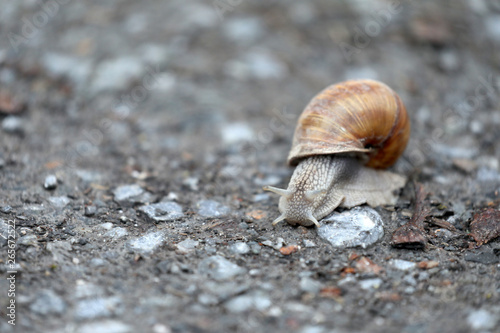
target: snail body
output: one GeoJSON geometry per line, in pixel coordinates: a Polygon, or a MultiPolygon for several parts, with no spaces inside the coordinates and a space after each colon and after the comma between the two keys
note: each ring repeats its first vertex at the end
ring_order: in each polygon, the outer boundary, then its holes
{"type": "Polygon", "coordinates": [[[291,150],[288,157],[288,164],[296,167],[286,190],[268,186],[263,188],[281,195],[279,203],[280,216],[274,221],[273,225],[283,220],[292,225],[319,226],[318,220],[328,215],[339,206],[349,208],[366,203],[371,206],[396,203],[397,197],[393,192],[403,187],[406,181],[405,177],[383,170],[393,165],[405,149],[410,133],[410,123],[405,107],[397,94],[383,83],[371,80],[351,80],[328,87],[313,98],[301,114],[295,131],[291,150]]]}

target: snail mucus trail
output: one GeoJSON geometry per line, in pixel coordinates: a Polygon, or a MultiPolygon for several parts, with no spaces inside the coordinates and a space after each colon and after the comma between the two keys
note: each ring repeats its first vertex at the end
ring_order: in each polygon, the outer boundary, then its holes
{"type": "Polygon", "coordinates": [[[318,221],[329,214],[338,207],[351,208],[365,203],[371,206],[394,204],[398,197],[393,193],[405,185],[406,177],[382,169],[393,165],[405,149],[410,133],[410,126],[405,107],[396,93],[383,83],[370,80],[352,80],[328,87],[311,100],[299,119],[288,160],[289,165],[296,165],[287,189],[265,186],[264,189],[280,195],[279,206],[280,215],[272,224],[285,220],[291,225],[320,226],[318,221]]]}

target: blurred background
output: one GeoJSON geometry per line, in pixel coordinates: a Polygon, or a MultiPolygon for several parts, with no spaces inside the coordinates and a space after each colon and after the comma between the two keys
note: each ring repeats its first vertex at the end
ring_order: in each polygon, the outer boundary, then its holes
{"type": "MultiPolygon", "coordinates": [[[[261,192],[262,185],[285,186],[292,171],[285,164],[298,115],[313,96],[328,85],[353,78],[378,79],[393,88],[405,102],[412,121],[411,143],[395,169],[423,183],[437,202],[447,202],[464,221],[471,217],[473,207],[499,203],[500,171],[500,0],[396,1],[377,0],[311,1],[261,0],[173,0],[169,1],[87,0],[0,0],[0,122],[0,174],[2,185],[2,205],[19,206],[46,201],[49,194],[41,185],[48,173],[58,177],[58,195],[66,195],[81,206],[99,199],[105,209],[112,207],[110,191],[120,184],[138,182],[159,198],[172,192],[187,212],[194,210],[199,199],[214,197],[235,209],[233,214],[243,214],[240,209],[257,207],[277,213],[277,199],[261,192]]],[[[46,217],[49,224],[58,219],[57,214],[46,217]]],[[[412,198],[408,189],[403,196],[404,203],[412,198]]]]}

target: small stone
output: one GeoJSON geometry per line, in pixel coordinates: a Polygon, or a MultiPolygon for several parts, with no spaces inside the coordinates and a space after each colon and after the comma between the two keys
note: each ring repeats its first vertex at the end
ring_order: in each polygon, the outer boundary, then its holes
{"type": "Polygon", "coordinates": [[[300,246],[296,245],[288,245],[290,246],[282,247],[279,250],[282,255],[289,255],[296,252],[300,250],[300,246]]]}
{"type": "Polygon", "coordinates": [[[107,223],[103,223],[98,226],[106,230],[111,230],[113,227],[114,226],[113,223],[109,222],[105,222],[107,223]]]}
{"type": "Polygon", "coordinates": [[[56,188],[57,186],[57,179],[55,175],[48,175],[45,179],[44,184],[44,188],[48,190],[52,190],[56,188]]]}
{"type": "Polygon", "coordinates": [[[147,205],[139,207],[138,210],[144,212],[148,218],[154,222],[164,222],[176,220],[182,218],[184,215],[182,211],[182,207],[178,204],[174,202],[161,202],[155,204],[147,205]]]}
{"type": "Polygon", "coordinates": [[[272,305],[272,302],[267,293],[261,291],[258,291],[238,296],[231,299],[224,304],[224,306],[228,312],[235,313],[242,313],[251,310],[264,311],[272,305]]]}
{"type": "Polygon", "coordinates": [[[114,200],[118,202],[122,201],[129,200],[144,193],[144,191],[140,186],[136,184],[131,184],[133,185],[124,185],[117,188],[113,191],[114,196],[114,200]]]}
{"type": "Polygon", "coordinates": [[[355,267],[357,272],[362,273],[372,274],[379,275],[383,270],[383,268],[376,264],[371,260],[368,258],[363,256],[356,261],[355,267]]]}
{"type": "Polygon", "coordinates": [[[2,122],[2,128],[5,132],[15,134],[22,134],[24,131],[24,123],[22,119],[22,118],[15,116],[7,116],[2,122]]]}
{"type": "Polygon", "coordinates": [[[34,246],[38,244],[38,240],[36,235],[27,235],[18,239],[17,243],[21,245],[30,246],[34,246]]]}
{"type": "Polygon", "coordinates": [[[198,185],[199,179],[195,177],[189,177],[185,179],[184,178],[183,185],[184,185],[188,187],[191,191],[198,191],[198,185]]]}
{"type": "Polygon", "coordinates": [[[498,317],[493,315],[488,311],[483,309],[479,309],[481,310],[476,310],[471,312],[467,317],[467,321],[471,328],[475,330],[489,330],[494,328],[498,320],[498,317]]]}
{"type": "Polygon", "coordinates": [[[237,254],[246,254],[250,253],[251,249],[249,245],[247,243],[243,242],[237,242],[231,245],[230,244],[229,250],[234,253],[237,254]]]}
{"type": "Polygon", "coordinates": [[[417,264],[413,262],[399,259],[392,259],[389,261],[389,265],[396,269],[403,271],[408,271],[413,269],[417,267],[417,264]]]}
{"type": "Polygon", "coordinates": [[[114,228],[104,234],[105,237],[114,238],[112,239],[117,240],[121,238],[129,235],[129,233],[127,229],[122,227],[118,227],[114,228]]]}
{"type": "Polygon", "coordinates": [[[76,320],[83,320],[94,319],[100,317],[107,317],[111,316],[115,313],[117,309],[122,303],[122,299],[118,297],[109,297],[107,298],[97,298],[85,299],[78,302],[75,307],[74,314],[76,320]]]}
{"type": "Polygon", "coordinates": [[[165,240],[165,231],[157,231],[155,232],[151,232],[144,235],[138,238],[130,240],[126,243],[126,247],[130,250],[137,253],[144,254],[149,254],[157,250],[160,246],[164,244],[165,240]]]}
{"type": "Polygon", "coordinates": [[[139,58],[129,56],[103,61],[95,71],[96,75],[92,83],[92,90],[95,92],[99,92],[105,90],[115,90],[127,88],[132,80],[139,77],[143,72],[143,66],[139,58]]]}
{"type": "Polygon", "coordinates": [[[183,241],[177,244],[176,246],[178,251],[181,253],[187,254],[188,253],[194,251],[195,248],[199,245],[199,241],[196,241],[189,238],[188,238],[183,241]]]}
{"type": "Polygon", "coordinates": [[[8,237],[9,231],[12,229],[6,221],[2,219],[0,219],[0,248],[8,243],[8,237]]]}
{"type": "Polygon", "coordinates": [[[90,266],[93,267],[99,267],[106,266],[107,262],[103,259],[99,258],[92,258],[90,261],[90,266]]]}
{"type": "Polygon", "coordinates": [[[328,241],[332,246],[341,248],[346,247],[351,247],[360,246],[364,248],[377,242],[383,235],[383,222],[381,217],[374,209],[366,207],[356,207],[350,210],[340,213],[336,213],[330,217],[322,220],[321,227],[317,229],[319,236],[328,241]]]}
{"type": "Polygon", "coordinates": [[[93,205],[89,205],[91,206],[85,206],[84,215],[87,216],[94,216],[97,211],[97,207],[93,205]]]}
{"type": "Polygon", "coordinates": [[[365,290],[378,289],[381,285],[383,283],[382,279],[378,278],[374,278],[372,279],[368,279],[359,281],[360,288],[365,290]]]}
{"type": "Polygon", "coordinates": [[[233,123],[227,124],[221,129],[221,135],[224,143],[228,145],[240,142],[249,142],[255,139],[255,134],[250,126],[246,123],[233,123]]]}
{"type": "Polygon", "coordinates": [[[483,247],[479,249],[476,249],[466,252],[464,257],[466,261],[468,261],[480,263],[487,265],[494,264],[500,262],[500,256],[496,255],[495,251],[492,249],[490,249],[483,247]]]}
{"type": "Polygon", "coordinates": [[[130,333],[135,331],[130,326],[126,324],[116,320],[104,320],[102,321],[93,322],[86,324],[82,325],[77,331],[77,333],[130,333]]]}
{"type": "Polygon", "coordinates": [[[261,193],[253,196],[252,201],[254,202],[258,202],[267,201],[271,198],[270,197],[267,193],[261,193]]]}
{"type": "Polygon", "coordinates": [[[68,205],[71,201],[67,196],[60,196],[58,197],[49,197],[48,199],[51,204],[55,207],[61,209],[68,205]]]}
{"type": "Polygon", "coordinates": [[[58,296],[54,291],[50,290],[42,290],[35,296],[35,300],[30,306],[30,311],[34,312],[43,316],[54,314],[63,314],[66,310],[66,304],[61,297],[58,296]]]}
{"type": "Polygon", "coordinates": [[[421,269],[431,269],[436,267],[439,266],[439,262],[435,261],[422,261],[418,263],[418,267],[421,269]]]}
{"type": "Polygon", "coordinates": [[[498,15],[492,15],[488,17],[484,20],[485,28],[486,31],[492,40],[496,41],[500,41],[500,15],[496,14],[498,15]]]}
{"type": "Polygon", "coordinates": [[[322,284],[319,282],[308,277],[302,277],[300,281],[300,287],[301,291],[314,294],[318,294],[322,288],[322,284]]]}
{"type": "Polygon", "coordinates": [[[199,272],[219,281],[227,280],[239,275],[246,273],[246,269],[243,268],[229,261],[221,256],[216,255],[207,258],[201,261],[198,267],[199,272]]]}
{"type": "Polygon", "coordinates": [[[197,203],[198,210],[198,214],[204,217],[211,218],[224,216],[230,213],[230,208],[227,207],[215,201],[211,200],[202,200],[197,203]]]}
{"type": "Polygon", "coordinates": [[[224,35],[230,40],[234,42],[245,43],[249,43],[253,41],[262,36],[264,32],[263,23],[259,17],[246,17],[244,18],[234,18],[230,19],[224,24],[223,29],[224,35]]]}
{"type": "Polygon", "coordinates": [[[316,243],[310,240],[306,239],[305,240],[304,238],[303,243],[306,248],[311,248],[316,247],[316,243]]]}
{"type": "Polygon", "coordinates": [[[0,211],[3,213],[8,214],[12,211],[12,207],[10,205],[6,205],[6,206],[1,207],[0,211]]]}

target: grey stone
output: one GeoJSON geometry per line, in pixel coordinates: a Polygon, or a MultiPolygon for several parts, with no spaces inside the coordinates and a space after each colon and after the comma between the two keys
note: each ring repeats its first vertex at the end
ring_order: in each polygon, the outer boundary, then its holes
{"type": "Polygon", "coordinates": [[[122,302],[121,298],[117,297],[109,297],[107,298],[99,298],[85,299],[78,302],[75,307],[74,313],[75,319],[80,320],[94,319],[100,317],[108,317],[114,314],[122,302]]]}
{"type": "Polygon", "coordinates": [[[199,242],[191,239],[189,238],[186,239],[180,242],[176,245],[178,251],[182,253],[188,253],[194,251],[194,250],[199,244],[199,242]]]}
{"type": "Polygon", "coordinates": [[[44,188],[48,190],[51,190],[56,188],[57,186],[57,177],[54,175],[49,175],[45,178],[44,183],[44,188]]]}
{"type": "Polygon", "coordinates": [[[234,253],[239,254],[246,254],[250,253],[251,249],[249,245],[247,243],[243,242],[237,242],[235,243],[230,245],[229,250],[234,253]]]}
{"type": "Polygon", "coordinates": [[[321,283],[309,277],[302,277],[300,281],[300,289],[304,292],[315,294],[319,293],[322,287],[321,283]]]}
{"type": "Polygon", "coordinates": [[[486,32],[489,34],[490,38],[496,41],[500,41],[500,15],[492,15],[490,16],[484,20],[485,28],[486,32]]]}
{"type": "Polygon", "coordinates": [[[126,243],[126,247],[130,250],[137,253],[144,254],[149,254],[157,250],[160,246],[164,244],[165,240],[165,231],[157,231],[155,232],[150,232],[140,237],[130,240],[126,243]]]}
{"type": "Polygon", "coordinates": [[[225,66],[225,72],[237,79],[247,80],[252,78],[265,80],[268,79],[279,79],[287,75],[288,69],[286,65],[272,54],[264,50],[255,50],[251,51],[248,51],[241,59],[229,61],[225,66]]]}
{"type": "Polygon", "coordinates": [[[38,244],[38,239],[36,235],[27,235],[22,237],[17,240],[17,244],[28,246],[34,246],[38,244]]]}
{"type": "Polygon", "coordinates": [[[82,86],[89,78],[92,68],[92,63],[87,56],[87,58],[81,58],[73,57],[68,55],[48,52],[44,54],[41,60],[41,64],[52,77],[60,77],[62,76],[67,77],[79,86],[82,86]]]}
{"type": "Polygon", "coordinates": [[[221,130],[221,134],[223,142],[228,145],[240,142],[249,142],[255,139],[255,134],[251,127],[246,123],[231,123],[223,126],[221,130]]]}
{"type": "Polygon", "coordinates": [[[90,266],[96,268],[94,267],[99,267],[106,266],[107,263],[106,260],[99,258],[92,258],[90,261],[90,266]]]}
{"type": "Polygon", "coordinates": [[[233,313],[242,313],[251,310],[264,311],[272,305],[272,302],[268,294],[262,291],[256,291],[254,292],[234,297],[226,302],[224,306],[228,312],[233,313]]]}
{"type": "Polygon", "coordinates": [[[50,290],[43,290],[36,294],[34,301],[30,306],[31,311],[44,316],[47,315],[57,314],[61,314],[65,312],[67,307],[63,299],[57,295],[54,291],[50,290]]]}
{"type": "Polygon", "coordinates": [[[115,227],[104,234],[104,236],[117,240],[121,238],[129,235],[129,233],[127,229],[122,227],[115,227]]]}
{"type": "Polygon", "coordinates": [[[67,196],[52,196],[54,197],[49,197],[48,199],[52,206],[53,206],[56,208],[61,209],[67,206],[71,201],[67,196]]]}
{"type": "Polygon", "coordinates": [[[268,201],[270,199],[270,195],[269,195],[266,193],[261,193],[253,196],[252,200],[254,201],[252,202],[257,202],[268,201]]]}
{"type": "Polygon", "coordinates": [[[95,92],[99,92],[105,90],[109,90],[126,89],[132,79],[137,78],[141,76],[145,67],[143,65],[140,59],[134,57],[124,56],[124,57],[107,60],[102,62],[95,71],[96,75],[92,83],[92,90],[95,92]]]}
{"type": "Polygon", "coordinates": [[[144,212],[149,219],[155,222],[162,222],[171,221],[182,218],[184,215],[182,211],[182,207],[178,204],[174,202],[161,202],[155,204],[147,205],[139,207],[138,210],[144,212]]]}
{"type": "Polygon", "coordinates": [[[404,271],[408,271],[416,268],[417,266],[417,264],[413,262],[399,259],[392,259],[389,261],[389,265],[394,268],[398,270],[404,271]]]}
{"type": "Polygon", "coordinates": [[[223,27],[223,31],[225,36],[230,40],[235,42],[244,43],[250,43],[258,38],[263,35],[264,31],[263,24],[260,18],[256,17],[247,17],[243,18],[234,18],[227,20],[223,27]]]}
{"type": "Polygon", "coordinates": [[[316,247],[315,241],[314,243],[313,241],[306,239],[305,240],[304,238],[303,243],[306,248],[311,248],[316,247]]]}
{"type": "Polygon", "coordinates": [[[113,192],[115,201],[119,202],[127,200],[130,200],[144,193],[144,191],[139,185],[135,184],[130,184],[132,185],[125,185],[117,187],[113,192]]]}
{"type": "Polygon", "coordinates": [[[198,267],[199,272],[219,281],[228,280],[238,275],[245,274],[247,270],[233,263],[221,256],[216,255],[207,258],[201,261],[198,267]]]}
{"type": "Polygon", "coordinates": [[[204,217],[212,218],[224,216],[230,213],[230,208],[223,205],[215,201],[211,200],[202,200],[197,203],[198,210],[198,214],[204,217]]]}
{"type": "Polygon", "coordinates": [[[378,289],[383,282],[380,278],[371,278],[373,279],[368,279],[359,281],[360,288],[366,290],[374,289],[378,289]]]}
{"type": "Polygon", "coordinates": [[[0,219],[0,247],[6,245],[8,242],[8,238],[9,232],[12,227],[9,227],[9,226],[8,222],[2,219],[0,219]]]}
{"type": "Polygon", "coordinates": [[[332,245],[339,248],[360,246],[364,248],[375,243],[382,238],[384,232],[382,219],[376,211],[368,207],[356,207],[351,210],[335,214],[321,221],[321,227],[317,229],[320,237],[328,241],[332,245]]]}
{"type": "Polygon", "coordinates": [[[86,206],[84,211],[84,215],[87,216],[91,216],[95,215],[97,211],[97,207],[93,205],[89,205],[91,206],[86,206]]]}
{"type": "Polygon", "coordinates": [[[10,133],[23,133],[24,131],[24,123],[22,119],[22,118],[15,116],[7,116],[2,122],[2,128],[5,132],[10,133]]]}
{"type": "Polygon", "coordinates": [[[134,331],[130,326],[126,324],[116,320],[104,320],[85,324],[79,327],[77,331],[79,333],[129,333],[134,331]]]}
{"type": "Polygon", "coordinates": [[[473,330],[489,330],[495,327],[499,317],[492,314],[488,311],[483,309],[479,309],[471,312],[467,317],[467,322],[473,330]]]}
{"type": "Polygon", "coordinates": [[[477,249],[472,250],[465,253],[465,260],[468,261],[480,263],[488,265],[490,264],[494,264],[500,262],[500,256],[496,255],[493,249],[489,249],[484,247],[483,248],[477,249]]]}

